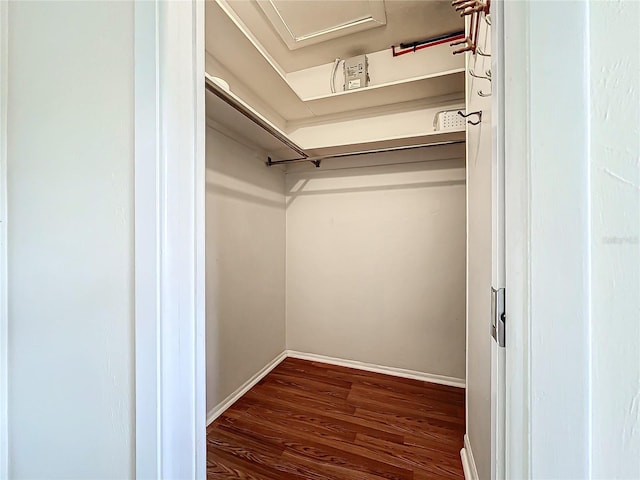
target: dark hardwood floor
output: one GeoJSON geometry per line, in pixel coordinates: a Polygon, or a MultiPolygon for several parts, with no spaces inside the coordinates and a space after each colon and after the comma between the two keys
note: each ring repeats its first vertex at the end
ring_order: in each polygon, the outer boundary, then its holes
{"type": "Polygon", "coordinates": [[[288,358],[239,400],[207,429],[207,463],[208,479],[257,479],[276,480],[293,479],[316,480],[336,479],[347,480],[382,479],[406,480],[441,479],[464,479],[459,452],[463,445],[464,425],[464,389],[450,387],[319,363],[288,358]]]}

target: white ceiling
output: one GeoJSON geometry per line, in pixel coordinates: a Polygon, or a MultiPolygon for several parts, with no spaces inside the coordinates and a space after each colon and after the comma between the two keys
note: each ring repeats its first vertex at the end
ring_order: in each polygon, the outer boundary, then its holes
{"type": "MultiPolygon", "coordinates": [[[[451,6],[450,1],[444,0],[384,0],[387,24],[385,25],[333,39],[294,50],[289,49],[263,11],[255,0],[229,0],[229,5],[286,73],[332,62],[337,57],[343,58],[386,49],[403,42],[411,42],[464,29],[463,20],[451,6]]],[[[286,11],[288,22],[307,29],[311,29],[329,26],[344,13],[353,14],[362,7],[362,2],[357,0],[282,0],[277,3],[286,11]]],[[[224,43],[226,39],[218,37],[213,31],[207,31],[207,50],[214,51],[217,44],[224,43]]]]}
{"type": "Polygon", "coordinates": [[[327,0],[321,4],[317,2],[282,0],[272,0],[268,2],[258,2],[263,9],[270,4],[276,8],[282,19],[291,30],[292,34],[297,37],[328,29],[337,25],[350,22],[371,15],[368,0],[355,0],[346,2],[333,0],[327,0]]]}

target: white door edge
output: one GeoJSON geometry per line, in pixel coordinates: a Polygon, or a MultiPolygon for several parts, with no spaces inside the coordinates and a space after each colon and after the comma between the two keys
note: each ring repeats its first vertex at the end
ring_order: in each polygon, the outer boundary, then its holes
{"type": "Polygon", "coordinates": [[[8,319],[7,237],[7,134],[8,70],[8,2],[0,2],[0,478],[8,478],[9,467],[8,418],[8,319]]]}
{"type": "MultiPolygon", "coordinates": [[[[492,199],[492,288],[497,289],[505,289],[505,168],[504,161],[504,58],[503,13],[504,5],[502,1],[492,3],[491,41],[492,103],[492,154],[491,169],[492,185],[491,189],[492,199]]],[[[505,479],[505,429],[505,365],[506,359],[505,348],[499,346],[498,341],[492,338],[491,347],[491,479],[498,480],[505,479]]]]}
{"type": "Polygon", "coordinates": [[[529,347],[530,329],[530,228],[530,188],[529,127],[528,123],[530,78],[527,66],[529,45],[528,2],[518,2],[502,1],[504,48],[503,54],[504,72],[504,115],[503,119],[505,158],[505,268],[506,314],[507,320],[505,358],[505,468],[506,478],[531,478],[530,373],[530,351],[529,347]]]}
{"type": "Polygon", "coordinates": [[[135,3],[135,286],[136,478],[206,478],[204,305],[204,2],[167,2],[155,0],[135,3]]]}

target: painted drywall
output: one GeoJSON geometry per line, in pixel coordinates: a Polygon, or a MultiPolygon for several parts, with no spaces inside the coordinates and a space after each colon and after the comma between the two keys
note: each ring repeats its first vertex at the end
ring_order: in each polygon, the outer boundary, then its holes
{"type": "Polygon", "coordinates": [[[591,478],[640,478],[640,294],[640,151],[640,84],[640,33],[636,25],[640,15],[640,3],[628,0],[619,2],[593,2],[589,7],[590,45],[590,130],[591,276],[591,478]]]}
{"type": "Polygon", "coordinates": [[[133,241],[133,2],[10,2],[9,9],[8,183],[9,419],[9,478],[134,478],[133,241]]]}
{"type": "Polygon", "coordinates": [[[206,293],[207,411],[210,412],[278,355],[285,350],[285,213],[284,174],[277,168],[267,168],[264,163],[267,156],[211,128],[207,128],[206,147],[206,293]]]}
{"type": "Polygon", "coordinates": [[[321,170],[305,168],[287,173],[287,349],[462,379],[465,373],[465,189],[464,148],[415,150],[324,162],[321,170]],[[379,163],[377,167],[366,167],[367,162],[379,163]],[[398,161],[417,163],[393,165],[398,161]]]}
{"type": "MultiPolygon", "coordinates": [[[[491,98],[478,95],[478,91],[490,92],[491,86],[490,81],[474,78],[467,74],[467,113],[482,111],[482,122],[478,125],[468,125],[467,136],[467,224],[468,233],[467,254],[467,389],[466,400],[467,436],[479,478],[491,479],[491,354],[490,315],[491,308],[490,293],[492,274],[492,220],[491,167],[492,163],[491,98]]],[[[478,55],[468,57],[468,66],[476,72],[484,72],[491,67],[491,58],[478,55]]],[[[486,22],[481,21],[478,43],[486,51],[491,51],[490,44],[491,33],[486,22]]],[[[478,119],[471,117],[474,122],[478,119]]]]}

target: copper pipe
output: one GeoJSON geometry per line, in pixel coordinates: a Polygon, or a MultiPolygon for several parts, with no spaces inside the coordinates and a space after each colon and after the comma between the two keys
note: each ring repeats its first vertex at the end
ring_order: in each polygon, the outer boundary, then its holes
{"type": "Polygon", "coordinates": [[[460,49],[454,51],[453,54],[454,55],[462,53],[469,51],[473,51],[474,47],[471,45],[467,45],[467,46],[460,49]]]}
{"type": "Polygon", "coordinates": [[[462,44],[468,44],[470,43],[470,39],[467,37],[464,38],[464,39],[450,44],[450,46],[454,46],[462,44]]]}
{"type": "Polygon", "coordinates": [[[456,11],[460,11],[465,10],[469,8],[478,8],[478,2],[474,0],[472,1],[468,1],[457,6],[455,8],[456,11]]]}
{"type": "Polygon", "coordinates": [[[468,4],[468,6],[478,5],[482,3],[478,0],[455,0],[457,1],[451,3],[453,7],[458,8],[462,5],[468,4]]]}
{"type": "Polygon", "coordinates": [[[471,15],[475,13],[484,12],[485,8],[484,6],[476,6],[476,7],[468,9],[462,12],[460,16],[462,17],[464,16],[471,15]]]}
{"type": "Polygon", "coordinates": [[[453,46],[464,44],[466,46],[464,47],[454,51],[453,53],[454,55],[466,52],[467,51],[473,51],[474,49],[473,43],[469,37],[465,37],[465,39],[461,41],[450,44],[453,46]]]}
{"type": "Polygon", "coordinates": [[[476,51],[479,34],[480,14],[481,13],[476,13],[475,16],[476,21],[475,26],[475,34],[473,42],[474,50],[473,48],[473,52],[475,55],[476,51]]]}
{"type": "Polygon", "coordinates": [[[469,11],[465,13],[467,15],[474,12],[484,12],[485,14],[489,14],[490,6],[490,0],[483,2],[479,0],[455,0],[457,1],[451,4],[454,6],[456,11],[466,10],[469,9],[469,11]]]}
{"type": "Polygon", "coordinates": [[[469,35],[464,40],[450,44],[452,46],[465,44],[465,46],[453,52],[454,55],[470,51],[475,55],[478,50],[477,46],[479,30],[480,17],[483,13],[486,17],[490,12],[490,0],[452,0],[451,5],[458,11],[462,17],[471,15],[469,30],[469,35]]]}
{"type": "Polygon", "coordinates": [[[476,52],[477,44],[479,33],[480,13],[476,13],[472,15],[472,22],[475,17],[475,32],[473,36],[472,37],[473,50],[472,50],[474,55],[476,52]]]}

